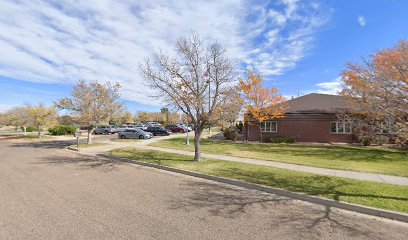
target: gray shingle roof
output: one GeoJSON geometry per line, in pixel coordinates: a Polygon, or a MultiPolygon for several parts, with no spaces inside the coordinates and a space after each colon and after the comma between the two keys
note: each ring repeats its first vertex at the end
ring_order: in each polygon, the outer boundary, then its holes
{"type": "Polygon", "coordinates": [[[303,96],[292,99],[287,101],[287,109],[286,113],[336,113],[341,112],[347,109],[347,103],[345,97],[337,95],[320,94],[316,93],[312,93],[303,96]]]}

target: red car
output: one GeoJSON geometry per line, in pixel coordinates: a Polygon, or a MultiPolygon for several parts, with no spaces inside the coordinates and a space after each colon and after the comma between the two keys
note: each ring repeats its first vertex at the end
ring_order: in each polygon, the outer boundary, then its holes
{"type": "Polygon", "coordinates": [[[168,125],[170,126],[166,126],[165,129],[170,130],[172,132],[177,132],[184,133],[187,131],[183,128],[175,125],[168,125]]]}

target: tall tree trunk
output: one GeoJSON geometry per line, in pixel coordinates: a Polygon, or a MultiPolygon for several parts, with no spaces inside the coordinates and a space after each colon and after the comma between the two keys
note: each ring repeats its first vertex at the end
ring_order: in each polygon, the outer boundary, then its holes
{"type": "Polygon", "coordinates": [[[259,126],[260,140],[261,144],[263,142],[263,138],[262,134],[261,123],[259,126]]]}
{"type": "Polygon", "coordinates": [[[92,144],[92,132],[93,132],[95,128],[88,128],[87,143],[88,144],[92,144]]]}
{"type": "Polygon", "coordinates": [[[26,127],[27,126],[24,126],[22,127],[24,132],[24,136],[27,134],[26,127]]]}
{"type": "Polygon", "coordinates": [[[38,125],[37,128],[38,134],[38,138],[41,138],[41,128],[40,127],[42,126],[38,125]]]}
{"type": "Polygon", "coordinates": [[[201,153],[200,138],[203,131],[203,129],[202,128],[198,129],[198,127],[195,132],[194,143],[195,153],[194,157],[194,161],[197,162],[202,160],[201,155],[201,153]]]}

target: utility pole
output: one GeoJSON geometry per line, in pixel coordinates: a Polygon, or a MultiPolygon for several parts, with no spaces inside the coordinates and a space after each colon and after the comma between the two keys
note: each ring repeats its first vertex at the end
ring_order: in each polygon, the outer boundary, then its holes
{"type": "Polygon", "coordinates": [[[186,145],[190,145],[189,137],[188,124],[188,119],[186,116],[186,126],[185,124],[186,128],[185,130],[186,132],[186,145]]]}
{"type": "MultiPolygon", "coordinates": [[[[210,73],[209,75],[209,80],[208,78],[209,88],[209,97],[208,112],[210,112],[211,102],[211,88],[210,73]]],[[[209,117],[209,123],[208,121],[209,127],[209,135],[211,138],[211,120],[209,117]]]]}

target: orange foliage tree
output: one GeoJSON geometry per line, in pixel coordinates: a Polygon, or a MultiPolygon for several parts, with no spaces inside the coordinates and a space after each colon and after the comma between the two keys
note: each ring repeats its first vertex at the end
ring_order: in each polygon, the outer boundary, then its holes
{"type": "MultiPolygon", "coordinates": [[[[264,82],[262,76],[258,73],[254,73],[254,71],[248,70],[247,76],[246,80],[242,79],[239,81],[240,95],[240,101],[247,112],[245,120],[248,124],[254,122],[260,126],[264,121],[279,118],[283,118],[286,107],[284,103],[285,99],[283,97],[276,88],[270,88],[261,86],[264,82]]],[[[260,140],[262,143],[262,132],[260,129],[260,140]]]]}
{"type": "Polygon", "coordinates": [[[373,118],[392,127],[392,129],[387,129],[396,135],[400,143],[408,144],[408,41],[401,41],[392,48],[378,51],[364,60],[363,63],[357,64],[348,63],[342,74],[342,81],[345,87],[342,94],[348,97],[351,107],[352,112],[373,118]]]}

